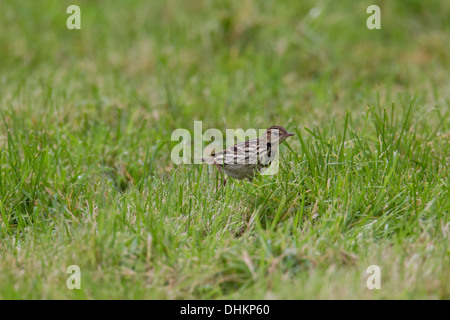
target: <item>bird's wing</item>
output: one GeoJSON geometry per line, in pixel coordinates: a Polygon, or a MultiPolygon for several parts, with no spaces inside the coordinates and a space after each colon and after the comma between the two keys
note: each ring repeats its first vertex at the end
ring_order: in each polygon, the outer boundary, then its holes
{"type": "Polygon", "coordinates": [[[257,162],[258,143],[258,139],[254,139],[250,140],[244,141],[233,146],[225,149],[213,155],[215,163],[219,165],[232,164],[256,164],[257,162]]]}

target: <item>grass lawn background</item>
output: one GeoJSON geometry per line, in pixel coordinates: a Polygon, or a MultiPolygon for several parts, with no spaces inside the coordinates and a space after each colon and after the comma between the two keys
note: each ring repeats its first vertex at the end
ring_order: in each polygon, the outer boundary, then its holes
{"type": "Polygon", "coordinates": [[[136,298],[163,299],[250,298],[265,299],[334,298],[415,298],[450,299],[449,211],[450,117],[450,4],[446,1],[137,1],[26,1],[0,1],[0,260],[0,299],[129,299],[136,298]],[[266,128],[276,123],[297,134],[281,147],[281,168],[277,176],[261,176],[252,183],[231,180],[219,189],[216,175],[200,165],[175,165],[171,163],[172,131],[179,128],[193,129],[194,120],[203,120],[203,129],[266,128]],[[366,8],[374,3],[381,7],[381,30],[366,29],[366,8]],[[366,268],[373,264],[381,266],[381,290],[366,289],[366,268]],[[72,3],[81,7],[81,30],[66,29],[67,9],[72,3]],[[78,265],[81,270],[81,290],[69,290],[66,285],[68,265],[78,265]]]}

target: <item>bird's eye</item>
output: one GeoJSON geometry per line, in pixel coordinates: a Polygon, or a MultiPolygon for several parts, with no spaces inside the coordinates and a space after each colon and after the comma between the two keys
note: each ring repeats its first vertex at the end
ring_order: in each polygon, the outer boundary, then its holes
{"type": "Polygon", "coordinates": [[[277,130],[275,130],[274,133],[275,136],[278,136],[279,134],[277,130]]]}

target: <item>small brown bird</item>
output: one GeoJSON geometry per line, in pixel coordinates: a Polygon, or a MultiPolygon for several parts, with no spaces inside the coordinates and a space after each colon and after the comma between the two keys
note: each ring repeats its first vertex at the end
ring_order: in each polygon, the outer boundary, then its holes
{"type": "MultiPolygon", "coordinates": [[[[251,181],[257,171],[270,166],[278,150],[278,145],[288,137],[295,134],[288,133],[286,129],[277,125],[269,127],[264,134],[260,138],[248,140],[237,144],[216,153],[212,153],[210,158],[203,160],[207,163],[214,164],[221,174],[222,170],[230,177],[240,180],[246,178],[251,181]]],[[[224,178],[223,184],[227,183],[224,178]]]]}

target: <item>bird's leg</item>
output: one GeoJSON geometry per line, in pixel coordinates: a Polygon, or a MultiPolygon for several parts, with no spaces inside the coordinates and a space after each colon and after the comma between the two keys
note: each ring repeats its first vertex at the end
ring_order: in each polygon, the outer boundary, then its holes
{"type": "Polygon", "coordinates": [[[226,180],[222,171],[219,165],[214,161],[214,164],[218,170],[221,176],[223,176],[223,186],[227,185],[226,184],[226,180]]]}

